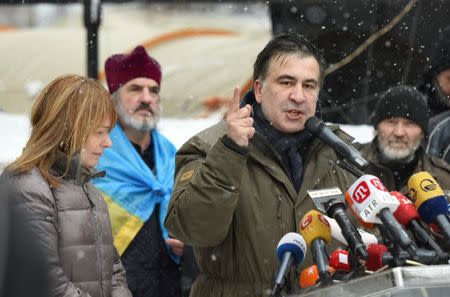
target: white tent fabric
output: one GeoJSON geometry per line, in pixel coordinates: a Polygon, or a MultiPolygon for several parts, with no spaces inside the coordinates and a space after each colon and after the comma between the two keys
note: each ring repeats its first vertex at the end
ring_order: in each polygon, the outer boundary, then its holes
{"type": "MultiPolygon", "coordinates": [[[[170,116],[185,117],[200,116],[206,114],[202,99],[213,96],[231,96],[234,85],[243,86],[251,76],[253,63],[258,52],[271,37],[270,17],[265,6],[260,6],[251,13],[234,13],[225,7],[221,9],[210,6],[210,10],[183,9],[183,7],[164,5],[116,5],[108,4],[103,7],[102,21],[99,33],[99,71],[103,72],[104,61],[112,54],[129,51],[139,44],[144,44],[149,53],[161,63],[163,70],[162,92],[161,97],[165,115],[170,116]]],[[[86,74],[86,32],[83,24],[81,6],[73,6],[67,13],[51,25],[0,31],[1,40],[0,47],[0,70],[0,108],[7,112],[18,113],[28,112],[37,91],[57,76],[68,73],[86,74]]]]}

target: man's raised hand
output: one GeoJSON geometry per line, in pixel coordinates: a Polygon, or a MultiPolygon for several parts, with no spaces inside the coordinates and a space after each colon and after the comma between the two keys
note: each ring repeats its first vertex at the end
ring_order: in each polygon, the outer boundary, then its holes
{"type": "Polygon", "coordinates": [[[253,137],[255,130],[253,126],[253,119],[251,115],[252,111],[251,105],[247,104],[243,107],[239,108],[240,95],[240,91],[237,86],[234,90],[234,94],[229,106],[229,109],[226,115],[226,120],[228,129],[227,132],[227,136],[233,140],[237,144],[244,147],[248,147],[249,139],[253,137]]]}

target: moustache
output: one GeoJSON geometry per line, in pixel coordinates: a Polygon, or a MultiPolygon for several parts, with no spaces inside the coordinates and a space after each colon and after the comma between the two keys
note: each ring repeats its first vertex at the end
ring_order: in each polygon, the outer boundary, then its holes
{"type": "Polygon", "coordinates": [[[397,140],[393,140],[389,141],[389,144],[401,144],[406,145],[410,143],[407,141],[401,140],[395,139],[397,140]]]}
{"type": "Polygon", "coordinates": [[[288,103],[283,106],[282,107],[284,111],[295,110],[299,110],[303,111],[304,109],[303,105],[302,104],[298,104],[291,102],[288,103]]]}
{"type": "Polygon", "coordinates": [[[141,110],[145,110],[149,112],[150,112],[153,116],[155,112],[154,111],[150,105],[148,104],[141,103],[136,109],[135,112],[137,112],[141,110]]]}

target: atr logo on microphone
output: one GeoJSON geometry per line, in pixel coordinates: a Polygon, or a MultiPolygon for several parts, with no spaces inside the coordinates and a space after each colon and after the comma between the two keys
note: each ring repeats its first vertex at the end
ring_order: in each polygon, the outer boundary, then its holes
{"type": "Polygon", "coordinates": [[[300,226],[301,230],[304,230],[312,221],[312,215],[310,214],[305,217],[304,218],[302,221],[300,226]]]}
{"type": "Polygon", "coordinates": [[[420,182],[420,187],[423,191],[427,192],[431,191],[436,190],[437,186],[432,180],[429,179],[425,179],[420,182]]]}
{"type": "Polygon", "coordinates": [[[361,203],[365,201],[369,196],[370,195],[370,191],[369,187],[365,181],[362,181],[355,189],[352,196],[354,201],[357,203],[361,203]]]}
{"type": "Polygon", "coordinates": [[[370,181],[373,186],[379,190],[387,192],[388,191],[379,179],[371,179],[370,181]]]}
{"type": "Polygon", "coordinates": [[[379,205],[377,201],[376,200],[372,200],[369,204],[363,211],[361,214],[363,214],[365,218],[370,218],[373,212],[373,211],[378,209],[378,205],[379,205]]]}

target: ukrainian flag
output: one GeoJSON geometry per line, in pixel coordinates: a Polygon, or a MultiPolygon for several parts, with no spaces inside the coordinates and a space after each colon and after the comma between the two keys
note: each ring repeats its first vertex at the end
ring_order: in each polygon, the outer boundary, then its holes
{"type": "MultiPolygon", "coordinates": [[[[122,255],[144,224],[151,216],[157,204],[160,204],[159,221],[164,239],[168,239],[168,232],[164,225],[164,220],[167,212],[174,181],[175,156],[176,150],[173,144],[155,129],[152,130],[152,143],[154,150],[154,158],[156,169],[156,175],[150,170],[127,137],[118,123],[110,133],[112,147],[106,149],[100,159],[97,167],[99,171],[106,170],[106,176],[100,179],[96,179],[92,182],[101,192],[108,206],[112,225],[114,243],[120,255],[122,255]]],[[[179,258],[170,252],[173,259],[178,262],[179,258]]]]}

